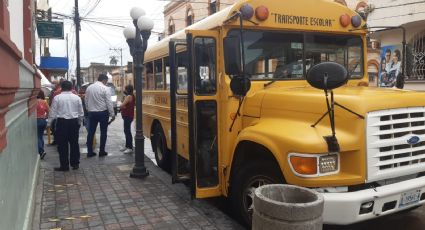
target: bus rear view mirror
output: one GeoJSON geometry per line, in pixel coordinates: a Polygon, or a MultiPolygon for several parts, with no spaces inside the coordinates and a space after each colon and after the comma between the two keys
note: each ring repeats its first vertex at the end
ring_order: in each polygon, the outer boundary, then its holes
{"type": "Polygon", "coordinates": [[[331,90],[339,87],[345,84],[348,80],[348,73],[347,69],[343,66],[335,62],[323,62],[313,66],[308,72],[307,75],[307,82],[313,87],[324,90],[331,90]]]}
{"type": "Polygon", "coordinates": [[[231,75],[238,75],[242,73],[241,62],[241,57],[240,40],[238,37],[234,36],[229,36],[224,38],[224,54],[225,70],[226,74],[231,75]]]}

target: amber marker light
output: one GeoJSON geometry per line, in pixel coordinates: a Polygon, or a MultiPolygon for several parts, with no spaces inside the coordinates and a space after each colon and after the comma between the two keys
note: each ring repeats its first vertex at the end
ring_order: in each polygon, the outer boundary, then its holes
{"type": "Polygon", "coordinates": [[[293,168],[298,174],[307,175],[316,175],[317,173],[317,158],[315,157],[308,157],[294,156],[290,156],[290,161],[293,168]]]}
{"type": "Polygon", "coordinates": [[[269,11],[267,7],[263,6],[260,6],[255,9],[255,15],[257,19],[257,20],[262,21],[266,21],[264,20],[268,19],[269,15],[269,11]]]}
{"type": "Polygon", "coordinates": [[[344,14],[340,16],[340,23],[343,27],[347,27],[351,22],[351,19],[349,15],[348,14],[344,14]]]}

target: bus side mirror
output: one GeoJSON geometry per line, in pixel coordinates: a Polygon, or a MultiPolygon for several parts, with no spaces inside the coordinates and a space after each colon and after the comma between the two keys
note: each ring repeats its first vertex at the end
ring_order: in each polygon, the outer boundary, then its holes
{"type": "Polygon", "coordinates": [[[307,73],[307,81],[312,87],[324,90],[331,90],[339,87],[345,84],[348,80],[348,73],[347,69],[343,66],[335,62],[323,62],[313,66],[307,73]]]}
{"type": "Polygon", "coordinates": [[[242,73],[241,62],[241,52],[240,41],[239,37],[233,36],[229,36],[224,38],[224,53],[225,71],[227,75],[238,75],[242,73]]]}

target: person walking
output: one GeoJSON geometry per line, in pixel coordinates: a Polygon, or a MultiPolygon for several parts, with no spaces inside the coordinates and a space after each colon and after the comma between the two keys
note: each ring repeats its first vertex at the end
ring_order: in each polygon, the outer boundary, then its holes
{"type": "Polygon", "coordinates": [[[60,160],[60,167],[54,168],[55,171],[69,171],[69,166],[71,166],[73,170],[79,169],[80,157],[80,153],[78,141],[79,137],[79,129],[84,115],[82,103],[80,97],[72,93],[72,83],[69,81],[63,81],[61,84],[61,93],[54,98],[49,116],[49,124],[52,119],[56,119],[56,135],[60,160]]]}
{"type": "Polygon", "coordinates": [[[115,119],[115,115],[111,98],[110,89],[106,85],[108,78],[105,74],[100,74],[97,82],[87,87],[85,95],[85,104],[88,112],[89,124],[89,130],[87,136],[87,151],[88,149],[87,157],[92,157],[97,155],[93,150],[93,138],[97,128],[98,122],[100,125],[100,140],[99,157],[103,157],[109,154],[105,150],[105,148],[107,137],[108,120],[111,116],[111,122],[115,119]]]}
{"type": "Polygon", "coordinates": [[[40,159],[44,159],[46,153],[44,150],[44,140],[43,136],[47,125],[47,117],[49,113],[49,106],[46,100],[45,101],[45,96],[44,91],[40,90],[37,96],[37,126],[38,146],[38,152],[40,156],[40,159]]]}
{"type": "Polygon", "coordinates": [[[123,102],[120,107],[121,113],[124,123],[124,132],[126,141],[125,146],[120,150],[125,154],[132,153],[133,151],[132,137],[131,128],[131,124],[134,118],[134,114],[135,98],[133,91],[134,89],[132,85],[127,85],[125,88],[125,95],[126,95],[123,102]]]}

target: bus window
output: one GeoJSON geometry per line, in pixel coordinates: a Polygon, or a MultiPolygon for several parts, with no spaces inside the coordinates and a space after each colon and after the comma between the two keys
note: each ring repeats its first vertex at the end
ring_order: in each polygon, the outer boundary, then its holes
{"type": "Polygon", "coordinates": [[[155,89],[160,90],[161,90],[164,88],[163,73],[162,67],[163,69],[162,63],[162,59],[159,59],[154,61],[154,66],[155,84],[155,89]]]}
{"type": "Polygon", "coordinates": [[[177,80],[177,93],[180,94],[187,94],[187,76],[188,70],[187,72],[188,66],[188,62],[187,51],[183,51],[185,52],[178,53],[176,56],[177,74],[178,79],[177,80]]]}
{"type": "MultiPolygon", "coordinates": [[[[307,71],[314,65],[324,61],[331,61],[339,63],[345,66],[352,75],[351,77],[363,77],[362,48],[362,41],[360,36],[350,35],[339,35],[335,34],[329,35],[324,34],[302,33],[275,32],[261,31],[244,31],[245,67],[245,73],[249,74],[252,80],[285,79],[300,79],[304,78],[307,71]]],[[[233,30],[227,35],[232,36],[239,36],[240,31],[233,30]]]]}
{"type": "Polygon", "coordinates": [[[195,86],[195,90],[198,95],[208,95],[215,94],[216,90],[216,52],[215,54],[216,48],[215,39],[211,38],[206,38],[198,37],[194,39],[194,46],[195,70],[195,80],[196,84],[195,86]]]}
{"type": "Polygon", "coordinates": [[[357,36],[347,35],[338,35],[310,34],[306,34],[305,45],[306,60],[310,60],[311,64],[310,66],[306,67],[307,71],[309,67],[310,67],[321,62],[328,61],[336,62],[340,64],[345,66],[351,75],[350,77],[363,77],[362,49],[362,42],[361,38],[357,36]]]}
{"type": "MultiPolygon", "coordinates": [[[[244,31],[245,61],[245,72],[250,74],[252,80],[261,79],[271,79],[269,78],[281,79],[302,78],[304,73],[303,72],[303,35],[299,33],[263,32],[265,31],[244,31]]],[[[228,34],[236,36],[238,35],[239,31],[233,30],[228,34]]]]}
{"type": "Polygon", "coordinates": [[[149,63],[145,63],[144,67],[143,82],[143,89],[154,89],[153,86],[154,86],[153,81],[153,63],[151,62],[147,62],[149,63]]]}
{"type": "Polygon", "coordinates": [[[197,130],[196,134],[197,146],[197,166],[196,170],[197,176],[197,186],[202,188],[205,187],[210,187],[214,186],[218,184],[218,171],[217,166],[218,160],[217,137],[217,105],[215,101],[196,101],[196,111],[197,115],[196,124],[197,130]]]}
{"type": "Polygon", "coordinates": [[[167,90],[171,89],[170,88],[170,68],[169,57],[165,57],[167,58],[164,58],[165,74],[165,85],[167,90]]]}

